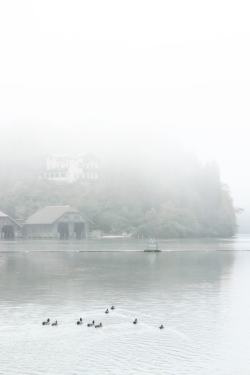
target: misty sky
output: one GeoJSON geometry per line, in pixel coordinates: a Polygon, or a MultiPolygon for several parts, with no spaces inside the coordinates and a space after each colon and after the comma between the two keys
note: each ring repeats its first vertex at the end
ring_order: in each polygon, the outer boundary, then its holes
{"type": "Polygon", "coordinates": [[[247,165],[250,158],[249,137],[250,109],[250,46],[249,1],[193,1],[164,1],[128,0],[124,1],[42,0],[5,0],[0,3],[0,140],[1,158],[7,155],[17,159],[25,155],[32,155],[50,153],[107,152],[111,150],[127,153],[137,150],[151,150],[152,154],[170,147],[177,147],[194,152],[202,160],[218,160],[223,178],[230,186],[237,205],[247,205],[250,186],[250,170],[247,165]]]}

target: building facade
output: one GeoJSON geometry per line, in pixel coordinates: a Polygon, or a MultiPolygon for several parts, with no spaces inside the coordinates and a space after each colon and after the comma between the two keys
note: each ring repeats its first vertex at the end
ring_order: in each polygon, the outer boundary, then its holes
{"type": "Polygon", "coordinates": [[[98,181],[99,177],[99,162],[96,156],[90,155],[82,155],[75,157],[71,157],[60,155],[48,157],[46,161],[46,169],[44,175],[45,179],[52,181],[66,183],[73,183],[78,181],[85,182],[94,182],[98,181]]]}
{"type": "Polygon", "coordinates": [[[21,226],[12,218],[6,214],[4,212],[0,211],[0,238],[3,239],[7,240],[16,238],[17,237],[21,236],[21,226]]]}
{"type": "Polygon", "coordinates": [[[75,209],[69,206],[48,206],[39,210],[29,217],[26,221],[23,227],[23,234],[25,238],[50,238],[67,240],[70,239],[86,239],[88,235],[88,223],[86,219],[75,209]]]}

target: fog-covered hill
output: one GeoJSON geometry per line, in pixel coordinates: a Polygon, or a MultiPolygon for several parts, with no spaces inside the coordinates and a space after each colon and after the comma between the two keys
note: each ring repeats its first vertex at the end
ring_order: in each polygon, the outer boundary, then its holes
{"type": "Polygon", "coordinates": [[[1,210],[19,218],[25,218],[39,208],[47,205],[70,204],[79,209],[89,217],[92,229],[99,229],[106,233],[112,233],[116,234],[124,232],[130,233],[137,237],[154,237],[163,238],[174,237],[233,236],[236,230],[236,215],[228,188],[221,182],[218,167],[213,163],[202,165],[194,158],[188,156],[177,161],[156,159],[145,161],[135,159],[127,164],[117,159],[103,165],[100,180],[94,184],[85,184],[78,182],[71,184],[59,184],[43,180],[32,170],[31,174],[26,173],[22,178],[18,172],[18,178],[12,173],[9,179],[5,175],[1,182],[0,199],[1,210]]]}

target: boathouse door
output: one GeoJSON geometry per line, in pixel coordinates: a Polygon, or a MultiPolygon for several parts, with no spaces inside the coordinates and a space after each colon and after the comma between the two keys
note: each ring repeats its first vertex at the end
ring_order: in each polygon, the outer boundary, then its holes
{"type": "Polygon", "coordinates": [[[69,237],[69,224],[65,222],[59,222],[58,224],[58,228],[59,238],[62,240],[67,240],[69,237]]]}
{"type": "Polygon", "coordinates": [[[2,238],[7,240],[12,239],[14,239],[15,235],[14,228],[12,225],[4,225],[2,229],[2,238]]]}
{"type": "Polygon", "coordinates": [[[75,238],[77,239],[81,239],[85,237],[85,226],[83,222],[76,222],[75,224],[74,222],[74,226],[75,238]]]}

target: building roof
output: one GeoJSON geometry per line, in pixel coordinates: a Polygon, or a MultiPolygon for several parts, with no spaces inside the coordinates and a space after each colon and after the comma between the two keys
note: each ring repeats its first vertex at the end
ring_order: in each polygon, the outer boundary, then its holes
{"type": "Polygon", "coordinates": [[[27,219],[25,224],[52,224],[59,219],[66,213],[78,213],[78,211],[70,206],[68,205],[64,205],[66,206],[47,206],[41,209],[40,209],[32,215],[27,219]]]}
{"type": "Polygon", "coordinates": [[[0,211],[0,218],[7,218],[11,221],[16,225],[19,227],[21,227],[21,225],[14,219],[8,215],[6,214],[2,211],[0,211]]]}
{"type": "Polygon", "coordinates": [[[1,211],[0,212],[0,217],[8,217],[8,215],[1,211]]]}

